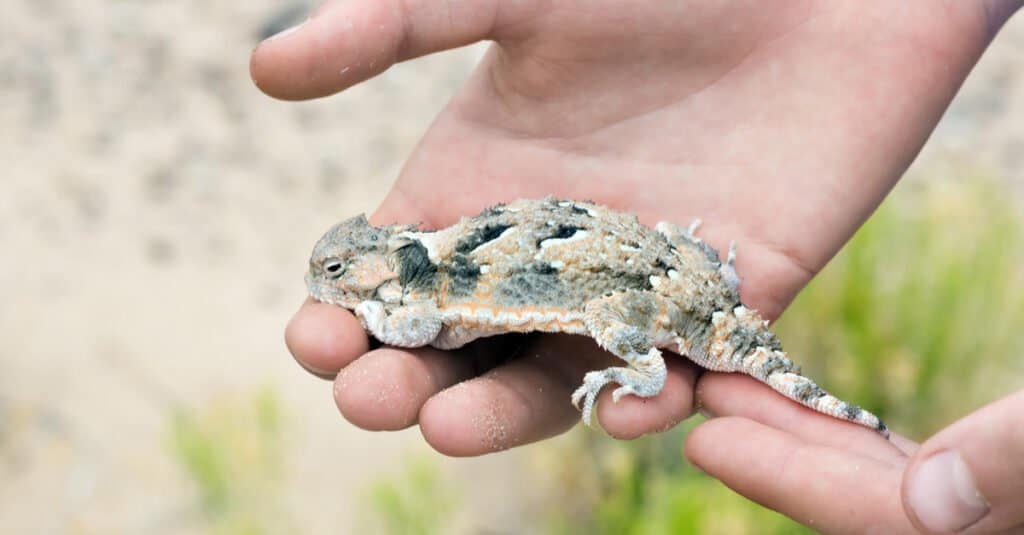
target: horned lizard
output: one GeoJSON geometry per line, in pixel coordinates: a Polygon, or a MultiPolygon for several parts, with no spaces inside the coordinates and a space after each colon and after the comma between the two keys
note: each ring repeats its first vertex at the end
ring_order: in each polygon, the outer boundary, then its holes
{"type": "Polygon", "coordinates": [[[613,400],[629,395],[651,398],[660,392],[667,376],[661,348],[686,356],[706,369],[749,374],[787,397],[824,414],[869,427],[887,436],[886,427],[875,415],[836,398],[805,377],[785,353],[764,319],[740,302],[734,243],[722,263],[716,250],[695,235],[699,220],[686,229],[664,221],[652,229],[641,224],[636,217],[592,203],[548,198],[537,200],[526,199],[495,206],[444,229],[426,232],[410,225],[372,226],[363,215],[336,224],[315,244],[305,281],[313,298],[353,310],[366,330],[384,344],[401,347],[458,348],[477,338],[512,332],[554,332],[589,336],[628,365],[588,372],[571,399],[588,425],[596,397],[605,384],[616,383],[613,400]]]}

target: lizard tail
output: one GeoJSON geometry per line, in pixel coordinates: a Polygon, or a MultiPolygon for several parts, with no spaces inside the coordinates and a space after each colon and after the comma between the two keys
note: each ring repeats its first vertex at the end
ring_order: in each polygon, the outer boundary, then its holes
{"type": "Polygon", "coordinates": [[[711,345],[713,358],[705,358],[712,365],[707,367],[739,372],[752,376],[785,396],[818,412],[873,429],[888,438],[889,434],[886,426],[877,416],[857,406],[841,400],[827,392],[810,379],[802,375],[799,367],[786,356],[776,338],[767,327],[767,323],[754,311],[738,306],[730,313],[716,312],[712,319],[711,345]]]}
{"type": "Polygon", "coordinates": [[[849,421],[873,429],[888,439],[889,435],[887,427],[877,416],[857,406],[841,400],[830,394],[810,379],[800,374],[798,367],[780,350],[774,350],[759,346],[742,358],[739,371],[755,377],[783,395],[816,411],[839,419],[849,421]]]}

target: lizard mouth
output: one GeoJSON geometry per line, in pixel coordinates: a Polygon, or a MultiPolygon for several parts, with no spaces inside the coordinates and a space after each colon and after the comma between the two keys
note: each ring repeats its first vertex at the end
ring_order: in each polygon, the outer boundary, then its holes
{"type": "Polygon", "coordinates": [[[353,309],[359,304],[359,300],[332,286],[326,285],[314,280],[308,274],[306,278],[306,283],[309,295],[318,302],[340,306],[349,309],[353,309]]]}

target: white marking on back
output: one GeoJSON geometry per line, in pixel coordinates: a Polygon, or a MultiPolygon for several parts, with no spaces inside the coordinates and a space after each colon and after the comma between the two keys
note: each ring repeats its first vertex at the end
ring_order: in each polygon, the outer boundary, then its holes
{"type": "Polygon", "coordinates": [[[576,230],[572,235],[566,238],[552,238],[546,239],[540,242],[540,248],[543,249],[553,246],[566,244],[581,240],[589,236],[589,232],[585,230],[576,230]]]}
{"type": "Polygon", "coordinates": [[[414,232],[413,231],[400,233],[395,236],[399,239],[406,239],[417,242],[423,245],[426,250],[428,257],[432,263],[437,264],[440,260],[438,249],[439,242],[438,235],[441,232],[414,232]]]}
{"type": "Polygon", "coordinates": [[[410,231],[401,233],[395,236],[417,241],[423,245],[426,250],[429,260],[435,264],[439,263],[443,254],[449,253],[440,249],[447,244],[454,243],[452,238],[464,230],[461,226],[456,225],[441,230],[420,232],[410,231]]]}
{"type": "Polygon", "coordinates": [[[471,252],[475,252],[498,242],[507,236],[516,232],[516,226],[510,226],[504,230],[496,237],[488,241],[483,243],[472,250],[471,252]]]}

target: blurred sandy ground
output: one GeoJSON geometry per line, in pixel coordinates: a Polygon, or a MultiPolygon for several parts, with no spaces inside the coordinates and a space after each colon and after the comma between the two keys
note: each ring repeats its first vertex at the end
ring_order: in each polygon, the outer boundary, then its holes
{"type": "MultiPolygon", "coordinates": [[[[369,435],[345,423],[332,407],[329,384],[310,377],[291,361],[282,343],[282,328],[303,297],[302,275],[310,245],[336,219],[375,207],[418,137],[479,57],[480,46],[403,64],[339,97],[301,104],[276,102],[257,92],[247,76],[248,54],[262,34],[305,11],[303,2],[100,1],[14,0],[5,3],[0,21],[0,157],[0,455],[0,531],[15,533],[186,533],[199,527],[173,518],[190,503],[192,485],[173,462],[166,445],[169,405],[197,406],[269,383],[282,395],[288,425],[285,494],[290,515],[304,532],[343,532],[352,526],[355,500],[367,482],[423,448],[417,432],[369,435]]],[[[1020,193],[1024,166],[1024,15],[1005,28],[972,76],[915,167],[923,171],[955,161],[992,170],[1020,193]]],[[[444,461],[445,469],[466,480],[472,473],[475,490],[463,495],[485,524],[503,533],[517,525],[517,498],[529,494],[530,476],[519,469],[521,451],[474,460],[444,461]]]]}

